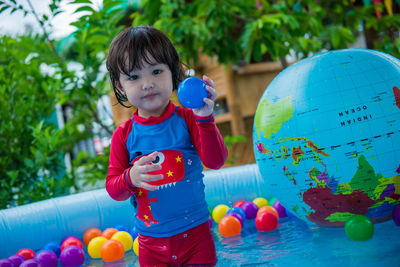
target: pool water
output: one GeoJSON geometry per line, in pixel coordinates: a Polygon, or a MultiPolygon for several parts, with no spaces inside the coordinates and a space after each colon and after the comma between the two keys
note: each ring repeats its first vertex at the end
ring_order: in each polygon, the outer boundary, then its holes
{"type": "MultiPolygon", "coordinates": [[[[309,226],[304,222],[296,218],[284,218],[279,221],[278,229],[270,232],[259,232],[256,228],[253,220],[246,220],[241,235],[224,239],[218,232],[217,224],[212,225],[216,245],[218,260],[217,266],[318,266],[330,267],[355,266],[400,266],[400,227],[396,226],[392,220],[375,225],[374,235],[369,241],[353,241],[348,238],[343,228],[330,228],[314,226],[309,226]]],[[[105,263],[100,260],[94,260],[88,259],[86,266],[140,266],[134,253],[131,251],[125,255],[123,260],[111,263],[105,263]]]]}

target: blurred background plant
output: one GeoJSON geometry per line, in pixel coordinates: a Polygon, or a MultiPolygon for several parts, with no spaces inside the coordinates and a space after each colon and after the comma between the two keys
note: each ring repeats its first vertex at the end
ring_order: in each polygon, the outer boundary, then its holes
{"type": "MultiPolygon", "coordinates": [[[[379,50],[400,58],[400,0],[387,1],[369,0],[318,1],[278,0],[271,1],[261,0],[169,0],[103,0],[100,6],[88,0],[67,1],[69,5],[75,6],[78,19],[70,24],[75,27],[74,33],[60,39],[52,39],[52,21],[64,11],[60,8],[62,0],[49,0],[49,12],[44,13],[36,9],[30,0],[26,0],[24,5],[14,0],[0,1],[0,14],[20,12],[25,16],[33,14],[39,27],[39,31],[28,31],[21,35],[13,37],[4,35],[0,37],[0,87],[2,98],[0,102],[0,209],[84,190],[103,187],[108,165],[109,141],[115,126],[109,106],[110,87],[104,64],[107,50],[112,39],[124,26],[146,24],[152,25],[163,31],[171,38],[185,62],[195,68],[201,53],[217,58],[218,62],[227,66],[238,65],[264,61],[280,61],[284,67],[288,65],[287,58],[299,59],[324,50],[337,49],[349,47],[357,40],[364,40],[367,48],[379,50]]],[[[225,136],[228,145],[244,141],[243,137],[225,136]]],[[[230,161],[236,161],[233,155],[230,161]]]]}

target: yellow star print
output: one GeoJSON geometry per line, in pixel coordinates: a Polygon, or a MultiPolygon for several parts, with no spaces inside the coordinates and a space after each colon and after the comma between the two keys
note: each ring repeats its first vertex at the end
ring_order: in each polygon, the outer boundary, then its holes
{"type": "Polygon", "coordinates": [[[181,162],[182,159],[179,155],[176,159],[176,162],[181,162]]]}
{"type": "Polygon", "coordinates": [[[169,176],[167,177],[173,176],[173,173],[170,169],[167,174],[169,176]]]}
{"type": "Polygon", "coordinates": [[[139,189],[138,195],[139,197],[142,196],[143,192],[140,190],[139,189]]]}

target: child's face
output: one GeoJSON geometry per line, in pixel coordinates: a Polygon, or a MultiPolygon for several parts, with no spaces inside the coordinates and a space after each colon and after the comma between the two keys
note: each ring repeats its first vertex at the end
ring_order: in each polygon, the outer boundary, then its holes
{"type": "Polygon", "coordinates": [[[129,101],[133,106],[137,107],[139,116],[146,118],[150,116],[160,116],[169,102],[173,89],[172,74],[167,64],[160,64],[152,60],[155,64],[149,64],[143,60],[143,67],[140,69],[134,69],[129,76],[123,73],[120,76],[120,85],[125,92],[129,101]]]}

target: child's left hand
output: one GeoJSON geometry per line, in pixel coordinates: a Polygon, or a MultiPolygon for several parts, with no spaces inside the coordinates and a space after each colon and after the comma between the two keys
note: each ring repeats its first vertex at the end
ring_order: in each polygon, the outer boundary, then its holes
{"type": "Polygon", "coordinates": [[[202,107],[193,109],[194,114],[198,116],[205,117],[206,117],[212,114],[214,109],[214,100],[216,99],[217,95],[216,87],[213,81],[208,77],[204,75],[203,76],[203,80],[206,84],[206,89],[208,92],[208,96],[207,98],[203,98],[204,103],[205,103],[202,107]]]}

